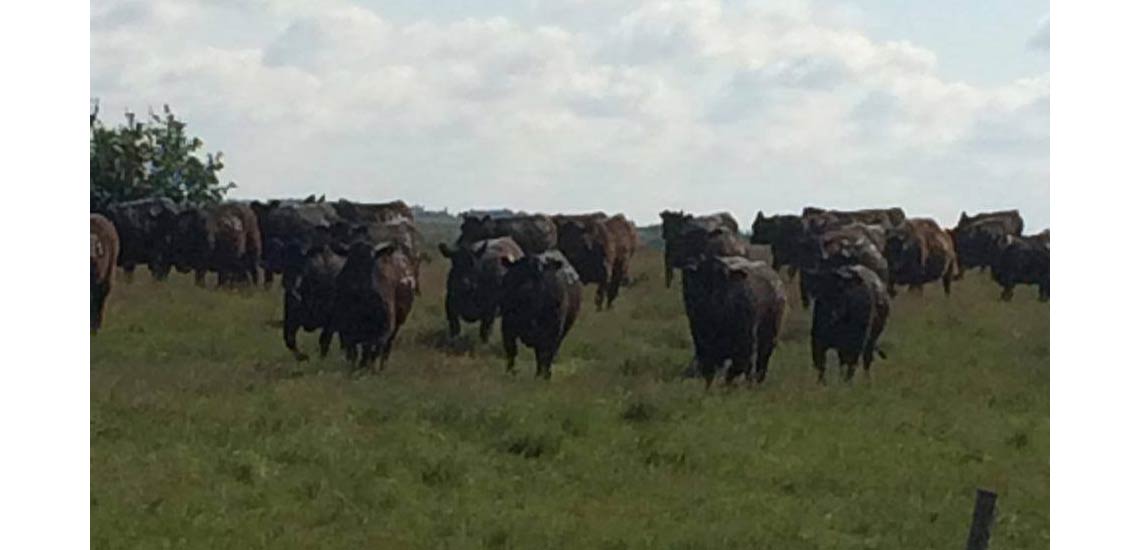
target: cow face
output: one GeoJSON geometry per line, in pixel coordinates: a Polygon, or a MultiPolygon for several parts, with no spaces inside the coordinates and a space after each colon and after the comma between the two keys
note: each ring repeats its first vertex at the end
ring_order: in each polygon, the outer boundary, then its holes
{"type": "Polygon", "coordinates": [[[675,239],[678,235],[686,215],[681,211],[670,211],[666,210],[659,213],[662,220],[662,235],[664,239],[669,240],[675,239]]]}
{"type": "Polygon", "coordinates": [[[469,243],[494,237],[493,236],[494,222],[489,215],[481,216],[483,217],[466,215],[461,223],[461,242],[469,243]]]}
{"type": "Polygon", "coordinates": [[[448,286],[449,292],[453,292],[463,295],[471,294],[477,291],[479,284],[479,277],[478,264],[485,255],[489,245],[489,241],[483,241],[473,249],[463,246],[451,248],[444,243],[439,243],[439,248],[442,254],[451,261],[451,269],[448,275],[448,286]]]}

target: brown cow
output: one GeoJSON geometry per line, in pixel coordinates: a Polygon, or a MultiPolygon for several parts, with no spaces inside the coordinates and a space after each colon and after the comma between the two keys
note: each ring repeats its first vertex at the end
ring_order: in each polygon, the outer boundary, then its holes
{"type": "Polygon", "coordinates": [[[494,218],[488,215],[480,216],[464,215],[462,221],[460,234],[455,246],[467,247],[478,241],[501,237],[511,237],[522,249],[527,254],[537,255],[557,247],[557,226],[551,217],[541,214],[494,218]]]}
{"type": "Polygon", "coordinates": [[[595,306],[600,312],[604,302],[608,309],[616,297],[622,281],[628,275],[629,265],[636,242],[636,233],[631,224],[622,215],[606,218],[593,214],[580,215],[557,215],[552,218],[557,227],[558,248],[576,270],[583,284],[597,283],[598,287],[595,296],[595,306]]]}
{"type": "Polygon", "coordinates": [[[95,334],[102,325],[107,297],[112,287],[114,269],[118,259],[120,248],[119,236],[114,225],[108,218],[99,214],[90,214],[91,227],[90,235],[91,293],[91,333],[95,334]]]}
{"type": "Polygon", "coordinates": [[[187,208],[180,213],[177,220],[177,228],[172,243],[176,268],[181,272],[195,271],[195,280],[199,286],[204,285],[206,271],[213,271],[217,273],[218,286],[249,280],[256,284],[258,280],[258,267],[262,253],[261,235],[256,215],[248,203],[225,202],[198,208],[187,208]]]}
{"type": "Polygon", "coordinates": [[[969,217],[965,212],[961,213],[957,226],[950,231],[962,270],[977,268],[985,269],[995,265],[1000,255],[1000,243],[1004,241],[1007,235],[1021,236],[1024,228],[1024,223],[1017,209],[984,213],[969,217]]]}
{"type": "Polygon", "coordinates": [[[923,284],[941,279],[945,293],[950,295],[950,282],[958,276],[959,268],[953,242],[949,234],[930,218],[910,218],[899,226],[888,231],[886,257],[889,264],[888,291],[892,297],[896,295],[895,284],[904,284],[921,291],[923,284]]]}

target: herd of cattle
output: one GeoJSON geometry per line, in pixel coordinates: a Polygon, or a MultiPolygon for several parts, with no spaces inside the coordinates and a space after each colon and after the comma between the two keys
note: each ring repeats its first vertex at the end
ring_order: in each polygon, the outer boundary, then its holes
{"type": "MultiPolygon", "coordinates": [[[[928,218],[907,218],[902,208],[844,211],[808,208],[799,215],[756,215],[749,240],[742,237],[736,220],[727,213],[702,216],[670,211],[661,212],[666,286],[671,286],[675,269],[681,269],[683,299],[695,350],[688,373],[701,375],[709,385],[723,366],[727,383],[742,375],[755,382],[763,381],[782,326],[787,301],[782,269],[798,281],[803,306],[812,308],[811,348],[820,383],[824,381],[826,351],[835,349],[849,381],[860,359],[867,373],[876,354],[898,284],[920,291],[925,283],[939,282],[947,294],[965,269],[988,268],[1008,301],[1016,284],[1036,284],[1040,300],[1049,299],[1049,233],[1023,237],[1024,223],[1016,210],[961,216],[956,227],[947,231],[928,218]]],[[[298,361],[308,358],[296,343],[299,330],[320,331],[319,352],[325,357],[335,335],[348,360],[360,367],[383,366],[420,290],[420,263],[426,258],[413,213],[403,201],[375,204],[309,199],[231,202],[202,207],[180,207],[168,199],[147,199],[117,204],[91,216],[91,331],[99,330],[116,265],[130,278],[136,265],[147,265],[154,278],[162,281],[172,269],[195,274],[196,283],[204,286],[207,273],[215,273],[219,286],[263,281],[268,285],[280,275],[284,304],[283,340],[298,361]]],[[[513,371],[519,339],[535,351],[537,375],[549,379],[554,358],[579,313],[583,285],[596,283],[595,308],[610,308],[630,276],[631,260],[640,243],[635,226],[623,216],[600,213],[577,215],[464,216],[457,241],[439,244],[439,251],[450,261],[445,302],[449,336],[459,336],[462,321],[479,323],[481,340],[488,341],[495,319],[499,317],[508,370],[513,371]]]]}

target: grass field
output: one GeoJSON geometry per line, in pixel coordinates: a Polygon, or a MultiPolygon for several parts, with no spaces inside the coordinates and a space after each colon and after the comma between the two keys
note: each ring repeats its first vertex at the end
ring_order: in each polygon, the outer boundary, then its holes
{"type": "MultiPolygon", "coordinates": [[[[969,274],[948,300],[932,285],[923,296],[900,294],[881,343],[889,358],[876,364],[870,382],[859,373],[853,385],[841,384],[833,366],[828,387],[817,386],[810,364],[808,319],[796,297],[764,387],[704,390],[702,382],[676,379],[692,353],[678,286],[664,290],[659,252],[643,248],[636,257],[635,284],[623,290],[612,312],[595,313],[589,306],[563,346],[550,383],[533,380],[533,354],[524,348],[517,377],[506,375],[497,331],[488,345],[476,344],[476,326],[467,324],[461,344],[447,346],[442,301],[446,262],[425,265],[423,292],[383,374],[350,378],[340,357],[296,364],[280,341],[281,290],[198,290],[185,275],[159,285],[143,275],[114,289],[104,330],[91,343],[91,535],[94,548],[826,548],[908,549],[963,547],[977,486],[992,488],[1001,496],[992,547],[1038,549],[1049,545],[1049,308],[1023,286],[1011,304],[998,302],[999,288],[982,275],[969,274]]],[[[302,347],[315,352],[316,334],[305,334],[302,347]]]]}

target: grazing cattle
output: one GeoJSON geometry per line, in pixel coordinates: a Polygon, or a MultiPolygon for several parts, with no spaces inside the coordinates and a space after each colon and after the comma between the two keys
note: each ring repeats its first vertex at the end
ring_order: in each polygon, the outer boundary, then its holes
{"type": "Polygon", "coordinates": [[[670,287],[673,277],[673,269],[682,267],[698,256],[702,248],[707,244],[710,248],[707,252],[711,255],[724,255],[743,256],[743,244],[737,242],[739,227],[735,219],[726,212],[697,217],[680,211],[675,212],[666,210],[660,213],[662,220],[662,235],[665,242],[665,251],[664,255],[666,288],[670,287]]]}
{"type": "Polygon", "coordinates": [[[169,274],[171,266],[171,239],[175,230],[175,223],[179,210],[173,201],[167,198],[149,198],[114,204],[107,208],[106,216],[114,225],[119,234],[120,246],[118,265],[124,269],[128,282],[132,279],[136,265],[146,264],[155,280],[162,280],[169,274]]]}
{"type": "Polygon", "coordinates": [[[297,333],[301,329],[311,332],[320,329],[319,348],[321,357],[326,357],[335,328],[333,323],[337,278],[345,263],[345,249],[337,243],[332,242],[330,231],[326,228],[320,227],[315,230],[314,241],[303,249],[301,242],[292,242],[281,252],[285,275],[283,279],[284,309],[283,339],[287,347],[300,362],[309,357],[299,349],[296,342],[297,333]]]}
{"type": "Polygon", "coordinates": [[[172,244],[176,268],[184,273],[194,270],[197,285],[204,285],[206,271],[216,271],[218,286],[247,281],[258,283],[258,266],[262,255],[260,233],[256,216],[248,204],[233,202],[224,202],[197,208],[187,208],[178,215],[177,228],[172,244]]]}
{"type": "Polygon", "coordinates": [[[1013,235],[1006,235],[1000,245],[1000,252],[991,272],[992,277],[1003,289],[1000,299],[1008,301],[1012,298],[1015,286],[1019,284],[1038,285],[1038,300],[1045,301],[1049,300],[1050,272],[1050,253],[1048,231],[1027,238],[1013,235]]]}
{"type": "Polygon", "coordinates": [[[475,242],[469,247],[450,248],[441,242],[439,248],[442,255],[451,260],[451,267],[448,273],[446,287],[445,307],[448,324],[449,337],[454,338],[460,334],[460,320],[471,322],[480,321],[479,337],[484,342],[488,341],[502,297],[502,284],[507,269],[505,265],[523,257],[523,251],[509,236],[475,242]]]}
{"type": "Polygon", "coordinates": [[[1021,236],[1024,227],[1024,223],[1017,210],[982,213],[971,217],[962,211],[957,226],[950,231],[959,260],[961,270],[977,268],[990,268],[997,262],[1001,243],[1007,235],[1021,236]]]}
{"type": "Polygon", "coordinates": [[[461,234],[456,243],[457,246],[467,246],[478,241],[501,237],[511,237],[522,249],[527,254],[535,255],[557,247],[558,238],[556,224],[548,215],[536,214],[497,218],[486,215],[481,217],[475,216],[464,216],[461,225],[461,234]]]}
{"type": "Polygon", "coordinates": [[[899,226],[888,231],[886,255],[890,267],[887,285],[889,293],[892,297],[896,295],[895,284],[902,284],[921,291],[923,284],[941,279],[945,293],[949,296],[951,281],[959,277],[959,268],[953,242],[949,234],[940,227],[934,220],[926,218],[911,218],[899,226]]]}
{"type": "MultiPolygon", "coordinates": [[[[805,230],[798,255],[799,269],[818,269],[843,265],[862,265],[870,269],[885,280],[889,276],[888,262],[884,256],[886,245],[886,233],[881,227],[857,223],[849,223],[827,229],[820,225],[819,233],[805,230]]],[[[801,276],[799,281],[801,302],[805,308],[809,307],[814,291],[812,281],[809,277],[801,276]]]]}
{"type": "Polygon", "coordinates": [[[622,281],[627,278],[629,266],[637,239],[635,229],[623,216],[606,217],[603,213],[583,215],[555,215],[553,219],[557,227],[559,251],[570,261],[583,284],[598,284],[595,299],[596,308],[600,311],[604,303],[609,309],[618,293],[622,281]]]}
{"type": "Polygon", "coordinates": [[[875,352],[885,358],[877,343],[889,315],[889,298],[881,278],[872,271],[861,265],[846,265],[822,270],[804,270],[803,275],[813,280],[816,298],[812,316],[811,339],[812,359],[820,384],[825,384],[826,352],[834,348],[838,353],[841,370],[845,369],[845,380],[850,381],[853,377],[856,363],[861,357],[866,375],[870,376],[870,369],[875,352]]]}
{"type": "Polygon", "coordinates": [[[751,243],[759,245],[767,245],[771,247],[772,259],[771,263],[772,267],[778,270],[786,266],[794,270],[799,266],[799,255],[804,235],[804,227],[803,220],[800,216],[792,215],[777,215],[765,217],[762,211],[758,211],[752,227],[751,243]]]}
{"type": "Polygon", "coordinates": [[[501,260],[507,268],[503,281],[503,298],[500,305],[502,314],[501,327],[503,345],[507,359],[507,371],[513,373],[517,352],[517,340],[534,349],[536,364],[536,377],[550,379],[552,363],[564,339],[574,323],[580,308],[582,286],[577,274],[569,261],[559,251],[550,251],[537,255],[528,255],[513,261],[501,260]]]}
{"type": "Polygon", "coordinates": [[[359,352],[359,368],[371,367],[379,357],[381,370],[385,366],[398,332],[410,313],[415,296],[415,280],[411,261],[403,247],[396,243],[386,242],[374,245],[364,240],[358,240],[349,246],[344,264],[337,276],[332,329],[339,334],[341,342],[348,352],[349,359],[355,362],[359,352]]]}
{"type": "Polygon", "coordinates": [[[403,201],[399,200],[386,203],[358,203],[341,199],[332,204],[333,209],[340,218],[352,224],[365,224],[384,223],[401,217],[414,222],[414,213],[403,201]]]}
{"type": "Polygon", "coordinates": [[[763,381],[782,326],[786,300],[783,284],[775,271],[766,264],[737,257],[705,257],[684,267],[682,273],[683,297],[694,347],[697,368],[709,388],[721,366],[727,361],[732,361],[726,375],[726,383],[730,384],[741,373],[757,384],[763,381]]]}
{"type": "Polygon", "coordinates": [[[94,213],[90,215],[90,255],[91,277],[91,333],[95,334],[101,327],[104,315],[106,300],[112,288],[114,271],[120,251],[120,240],[115,227],[109,219],[102,215],[94,213]]]}
{"type": "Polygon", "coordinates": [[[302,250],[308,250],[314,243],[317,230],[330,229],[344,223],[331,204],[312,200],[299,201],[293,200],[272,200],[267,202],[254,201],[249,204],[256,215],[261,236],[262,248],[261,266],[264,272],[266,285],[271,284],[275,274],[285,274],[285,250],[298,247],[302,250]]]}
{"type": "Polygon", "coordinates": [[[879,225],[885,228],[897,226],[903,223],[907,219],[904,210],[898,207],[883,209],[866,209],[850,211],[828,210],[812,207],[805,207],[802,212],[802,217],[806,218],[817,217],[822,217],[839,224],[856,223],[861,223],[869,225],[879,225]]]}

